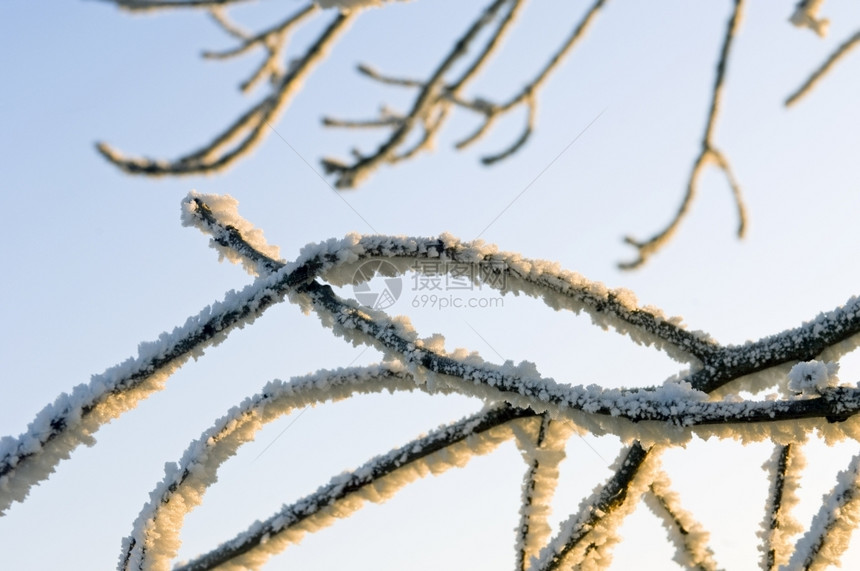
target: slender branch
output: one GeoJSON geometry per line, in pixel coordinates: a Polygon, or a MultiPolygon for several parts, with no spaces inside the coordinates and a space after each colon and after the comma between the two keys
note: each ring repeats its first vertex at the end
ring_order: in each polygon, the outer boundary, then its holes
{"type": "Polygon", "coordinates": [[[723,153],[716,148],[713,141],[715,126],[719,111],[731,46],[739,28],[744,0],[734,0],[734,7],[727,26],[717,66],[709,113],[701,144],[701,150],[694,163],[687,185],[686,193],[678,210],[669,225],[646,241],[641,241],[630,236],[625,237],[625,242],[636,248],[638,256],[634,261],[618,263],[619,268],[628,270],[638,268],[669,242],[688,213],[697,193],[699,179],[705,167],[710,163],[716,164],[726,176],[736,204],[739,220],[737,234],[740,239],[744,236],[746,225],[746,213],[739,186],[723,153]]]}
{"type": "Polygon", "coordinates": [[[561,531],[546,548],[542,550],[538,561],[529,568],[533,571],[550,571],[564,567],[568,567],[572,564],[566,560],[597,527],[605,521],[606,517],[620,508],[629,499],[636,500],[630,497],[632,489],[631,485],[648,457],[648,451],[636,442],[619,459],[614,466],[615,474],[591,497],[583,501],[580,511],[563,523],[561,531]]]}
{"type": "Polygon", "coordinates": [[[791,515],[791,511],[798,502],[797,490],[800,486],[800,472],[806,465],[798,442],[775,447],[773,456],[764,464],[763,469],[771,475],[770,492],[768,496],[762,528],[757,534],[762,540],[760,547],[762,554],[761,564],[764,571],[771,571],[788,562],[789,556],[794,547],[793,536],[802,531],[802,527],[791,515]]]}
{"type": "MultiPolygon", "coordinates": [[[[106,143],[97,143],[97,149],[105,158],[129,174],[143,174],[151,176],[172,175],[189,175],[218,172],[232,165],[235,160],[249,153],[262,141],[270,125],[275,122],[301,87],[302,82],[327,55],[329,49],[355,18],[358,11],[338,14],[308,48],[302,57],[291,65],[286,74],[273,87],[271,93],[243,114],[205,147],[172,161],[155,160],[144,158],[129,158],[106,143]]],[[[269,63],[274,56],[270,53],[269,57],[244,85],[249,86],[255,82],[261,74],[268,72],[277,78],[278,72],[269,63]]],[[[285,35],[289,26],[311,13],[307,6],[282,24],[285,28],[281,35],[285,35]]],[[[281,50],[284,41],[281,37],[281,50]]]]}
{"type": "Polygon", "coordinates": [[[544,66],[530,82],[526,83],[520,91],[504,103],[496,104],[482,98],[469,101],[454,99],[455,103],[465,108],[480,112],[485,116],[483,123],[473,132],[455,145],[457,149],[464,149],[484,136],[497,119],[519,106],[524,104],[527,108],[528,119],[522,134],[507,150],[482,158],[483,163],[489,165],[508,157],[520,149],[529,137],[534,128],[537,96],[538,92],[552,73],[572,51],[577,44],[584,36],[608,0],[596,0],[574,27],[570,35],[561,45],[544,66]]]}
{"type": "Polygon", "coordinates": [[[822,569],[829,566],[839,567],[841,555],[847,548],[852,533],[860,524],[860,498],[858,498],[858,485],[860,485],[860,455],[855,455],[846,469],[837,475],[837,483],[824,500],[819,511],[814,517],[809,529],[798,542],[796,549],[784,569],[822,569]]]}
{"type": "Polygon", "coordinates": [[[516,569],[526,571],[531,558],[538,555],[539,551],[546,543],[551,531],[547,519],[550,513],[550,506],[553,494],[558,482],[559,465],[565,457],[565,446],[572,431],[570,423],[554,421],[545,413],[537,424],[537,434],[530,440],[531,434],[519,440],[523,456],[528,466],[523,483],[520,516],[515,547],[515,561],[516,569]]]}
{"type": "MultiPolygon", "coordinates": [[[[513,435],[508,431],[500,433],[496,429],[514,420],[534,416],[534,412],[503,405],[485,410],[439,429],[369,461],[354,471],[334,477],[328,484],[261,522],[256,523],[233,539],[177,568],[184,571],[213,569],[226,563],[245,567],[250,558],[256,568],[268,557],[279,552],[304,532],[316,529],[353,512],[365,501],[383,502],[405,485],[429,473],[440,473],[453,466],[463,466],[474,454],[485,454],[513,435]]],[[[186,514],[200,503],[208,486],[215,482],[219,465],[235,454],[240,446],[252,439],[261,426],[310,403],[322,402],[336,396],[344,399],[357,392],[361,393],[416,389],[415,383],[406,372],[380,367],[322,372],[286,383],[272,383],[261,393],[245,401],[242,406],[221,419],[189,447],[178,465],[170,467],[136,521],[132,535],[125,540],[122,569],[142,569],[164,564],[176,554],[162,548],[152,555],[147,548],[156,539],[163,544],[173,544],[186,514]]]]}
{"type": "Polygon", "coordinates": [[[534,129],[537,103],[537,93],[552,73],[585,34],[606,0],[598,0],[588,9],[569,36],[530,82],[505,103],[496,104],[480,98],[466,99],[460,96],[460,92],[480,71],[484,65],[501,44],[505,33],[514,21],[524,0],[494,1],[455,45],[453,50],[427,81],[393,77],[381,74],[368,66],[360,66],[359,71],[382,84],[418,88],[419,92],[410,112],[396,121],[384,118],[373,120],[349,121],[327,118],[322,121],[325,125],[351,128],[391,126],[393,130],[392,135],[374,154],[365,156],[358,154],[356,162],[351,165],[329,157],[323,160],[324,169],[338,177],[336,185],[341,188],[351,188],[384,163],[396,163],[431,147],[431,143],[442,126],[451,106],[455,105],[482,115],[484,119],[474,132],[457,143],[454,147],[461,149],[476,141],[488,132],[497,119],[523,104],[527,109],[527,118],[522,133],[507,148],[480,159],[487,166],[510,157],[524,146],[534,129]],[[443,84],[443,75],[457,59],[465,55],[463,48],[476,39],[478,31],[489,24],[505,3],[510,5],[479,54],[456,80],[443,84]],[[404,144],[408,135],[419,126],[424,130],[418,143],[405,152],[398,152],[398,147],[404,144]],[[436,119],[428,122],[427,117],[435,114],[436,119]]]}
{"type": "Polygon", "coordinates": [[[793,105],[810,92],[833,67],[855,47],[860,43],[860,31],[858,31],[841,44],[806,80],[799,88],[789,95],[785,102],[785,106],[789,107],[793,105]]]}
{"type": "Polygon", "coordinates": [[[134,12],[153,12],[168,9],[183,9],[187,8],[204,9],[218,8],[236,4],[251,2],[257,0],[98,0],[100,1],[112,4],[123,10],[134,12]]]}
{"type": "MultiPolygon", "coordinates": [[[[358,184],[372,172],[398,155],[398,148],[405,143],[412,130],[417,126],[424,124],[424,120],[436,106],[442,104],[441,95],[445,91],[444,76],[457,62],[466,55],[470,46],[484,28],[490,25],[504,7],[510,5],[508,17],[497,30],[497,34],[501,33],[508,24],[504,23],[512,20],[517,9],[521,4],[521,0],[493,0],[460,38],[455,43],[453,48],[436,68],[428,80],[422,83],[411,110],[407,113],[388,139],[380,145],[375,153],[365,156],[359,156],[353,164],[348,165],[338,160],[327,158],[322,160],[322,165],[326,172],[337,176],[335,184],[338,188],[352,188],[358,184]]],[[[477,66],[472,66],[473,74],[477,71],[477,66]]],[[[465,83],[465,79],[459,83],[460,88],[465,83]]],[[[397,82],[402,85],[412,82],[397,82]]],[[[431,140],[429,133],[425,140],[431,140]]],[[[483,61],[483,55],[477,59],[483,61]]],[[[394,83],[390,79],[385,83],[394,83]]],[[[374,77],[370,72],[365,74],[374,77]]]]}
{"type": "Polygon", "coordinates": [[[650,485],[649,493],[644,496],[646,505],[661,519],[668,532],[670,541],[675,545],[676,553],[674,560],[685,568],[701,571],[715,571],[717,566],[712,549],[708,545],[709,534],[702,528],[701,524],[694,519],[692,515],[681,507],[678,494],[671,489],[668,475],[661,471],[650,485]]]}
{"type": "Polygon", "coordinates": [[[253,36],[248,35],[231,24],[220,10],[214,10],[210,12],[215,20],[224,31],[240,40],[239,45],[231,49],[220,51],[205,51],[202,55],[205,59],[225,60],[240,56],[257,47],[261,47],[268,53],[253,73],[244,81],[240,85],[240,90],[247,93],[264,78],[268,78],[270,84],[275,85],[282,80],[285,74],[277,60],[283,57],[286,49],[286,40],[291,29],[316,12],[317,4],[311,3],[283,21],[253,36]]]}

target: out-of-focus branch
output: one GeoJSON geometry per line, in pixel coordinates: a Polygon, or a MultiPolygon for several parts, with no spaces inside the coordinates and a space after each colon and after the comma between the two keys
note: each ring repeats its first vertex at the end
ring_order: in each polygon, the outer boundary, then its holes
{"type": "Polygon", "coordinates": [[[204,51],[202,55],[205,59],[224,60],[240,56],[257,47],[265,49],[267,55],[255,71],[244,81],[240,85],[240,89],[244,92],[248,92],[263,79],[267,79],[274,86],[283,80],[286,72],[281,66],[280,60],[284,57],[289,32],[302,21],[316,11],[316,4],[311,3],[304,8],[277,24],[252,36],[234,26],[227,18],[226,14],[221,10],[214,9],[210,11],[214,21],[227,33],[239,40],[239,45],[231,49],[219,51],[204,51]]]}
{"type": "Polygon", "coordinates": [[[810,92],[833,67],[855,47],[860,43],[860,31],[858,31],[841,44],[810,76],[801,86],[786,99],[785,104],[788,108],[793,105],[810,92]]]}
{"type": "Polygon", "coordinates": [[[459,149],[465,148],[485,135],[499,118],[521,106],[526,106],[526,120],[522,133],[507,148],[482,158],[483,163],[489,165],[507,158],[517,152],[529,139],[535,124],[538,92],[551,74],[585,34],[606,0],[597,0],[586,12],[568,37],[535,76],[516,94],[504,103],[497,104],[481,98],[464,98],[460,94],[464,87],[475,78],[494,51],[501,45],[503,36],[516,17],[523,0],[496,0],[490,4],[467,32],[455,44],[454,48],[427,81],[387,76],[365,65],[358,68],[365,75],[384,84],[420,89],[409,114],[358,121],[325,118],[323,122],[327,126],[356,128],[389,127],[393,129],[391,136],[372,154],[365,156],[355,150],[356,162],[349,164],[330,158],[323,159],[323,168],[337,176],[336,186],[350,189],[384,163],[395,163],[411,157],[420,151],[429,149],[435,136],[454,105],[481,115],[483,119],[478,128],[455,145],[459,149]],[[493,31],[489,40],[465,71],[454,81],[444,84],[444,74],[459,59],[466,55],[465,48],[476,39],[478,33],[495,19],[507,3],[508,8],[493,31]],[[401,150],[409,135],[417,128],[423,129],[418,142],[406,151],[401,150]]]}
{"type": "Polygon", "coordinates": [[[481,158],[483,163],[489,165],[509,157],[522,147],[532,133],[535,123],[537,94],[551,74],[571,52],[575,45],[583,38],[607,0],[596,0],[594,4],[588,9],[567,38],[540,71],[519,92],[504,103],[496,104],[482,98],[467,100],[454,100],[458,105],[484,115],[483,123],[471,134],[457,143],[455,148],[462,149],[477,141],[486,134],[497,119],[519,106],[524,104],[527,108],[527,121],[522,134],[510,147],[498,153],[481,158]]]}
{"type": "Polygon", "coordinates": [[[237,4],[252,2],[257,0],[98,0],[115,5],[123,10],[140,13],[145,12],[152,12],[173,9],[184,9],[188,8],[205,9],[219,8],[237,4]]]}
{"type": "Polygon", "coordinates": [[[819,13],[825,0],[800,0],[796,6],[794,11],[789,19],[791,23],[798,27],[804,27],[810,29],[822,38],[826,35],[829,27],[829,20],[825,18],[820,17],[819,13]]]}
{"type": "MultiPolygon", "coordinates": [[[[287,34],[291,28],[315,11],[314,5],[302,9],[279,25],[244,40],[236,50],[221,52],[217,55],[209,53],[209,57],[233,57],[254,46],[264,45],[269,53],[262,64],[242,85],[243,90],[248,89],[266,75],[273,83],[272,92],[240,117],[206,146],[192,153],[171,161],[127,157],[106,143],[99,143],[96,148],[108,160],[129,174],[143,174],[152,176],[169,175],[184,175],[214,173],[229,167],[236,159],[249,153],[261,142],[270,126],[286,108],[304,80],[326,56],[327,52],[356,16],[357,11],[338,14],[298,60],[291,63],[285,73],[275,64],[277,54],[283,55],[287,34]]],[[[219,23],[234,36],[241,32],[227,26],[222,18],[219,23]]]]}
{"type": "Polygon", "coordinates": [[[725,174],[736,204],[739,221],[737,231],[738,237],[743,237],[746,225],[746,213],[739,185],[724,154],[716,147],[713,140],[716,121],[718,116],[731,45],[738,31],[743,9],[743,0],[734,0],[734,7],[727,26],[717,66],[715,80],[707,122],[701,144],[701,150],[694,162],[687,185],[687,190],[679,209],[668,226],[645,242],[629,236],[625,237],[625,242],[635,247],[639,256],[631,262],[622,262],[617,265],[622,269],[634,269],[640,267],[655,253],[669,242],[686,216],[697,194],[699,179],[705,167],[713,163],[725,174]]]}
{"type": "MultiPolygon", "coordinates": [[[[515,17],[524,0],[493,0],[455,43],[452,50],[448,53],[426,81],[418,83],[412,80],[403,80],[382,75],[365,66],[359,68],[368,77],[381,80],[383,84],[418,87],[419,91],[409,113],[404,115],[396,125],[392,134],[374,153],[365,156],[355,150],[356,160],[352,165],[330,158],[323,159],[322,164],[326,171],[337,176],[336,184],[337,188],[350,188],[355,186],[381,165],[399,160],[400,149],[406,142],[413,129],[423,126],[424,130],[419,146],[406,154],[410,156],[420,149],[428,146],[441,122],[430,122],[429,117],[447,114],[443,107],[451,105],[447,94],[455,95],[475,75],[492,52],[498,41],[515,17]],[[464,57],[483,29],[493,23],[505,7],[509,8],[497,26],[491,38],[461,78],[451,86],[445,85],[444,76],[458,61],[464,57]]],[[[337,125],[342,121],[328,119],[324,124],[337,125]]]]}

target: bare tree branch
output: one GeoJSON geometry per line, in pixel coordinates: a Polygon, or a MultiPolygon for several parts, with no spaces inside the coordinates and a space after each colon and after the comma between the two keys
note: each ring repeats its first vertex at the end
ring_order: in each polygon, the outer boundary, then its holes
{"type": "Polygon", "coordinates": [[[128,158],[106,143],[97,143],[97,149],[106,159],[130,174],[144,174],[152,176],[201,174],[218,172],[230,166],[234,160],[249,153],[262,141],[270,125],[275,122],[301,87],[303,81],[326,56],[327,52],[356,16],[357,12],[339,13],[299,59],[290,64],[286,72],[282,72],[275,63],[276,56],[283,55],[287,34],[292,27],[315,11],[312,5],[302,9],[282,23],[246,40],[235,52],[222,53],[220,57],[230,57],[238,55],[251,46],[264,45],[269,53],[263,63],[242,86],[243,91],[249,89],[262,78],[268,75],[273,83],[272,92],[243,114],[209,144],[196,151],[172,161],[166,161],[141,158],[128,158]]]}
{"type": "Polygon", "coordinates": [[[718,116],[730,49],[738,30],[743,8],[743,0],[734,0],[734,7],[727,26],[717,66],[715,80],[707,122],[701,144],[701,151],[695,160],[688,180],[686,193],[679,209],[668,226],[646,241],[640,241],[630,236],[625,237],[625,242],[635,247],[639,255],[634,261],[618,263],[620,269],[634,269],[640,267],[655,253],[669,242],[688,213],[697,192],[699,179],[704,167],[712,163],[719,167],[726,176],[737,207],[739,222],[737,232],[739,238],[743,237],[746,225],[746,212],[739,186],[724,155],[715,145],[713,140],[716,121],[718,116]]]}
{"type": "Polygon", "coordinates": [[[788,107],[792,106],[805,96],[821,81],[824,76],[832,70],[834,66],[856,46],[860,43],[860,30],[846,40],[810,75],[805,82],[786,99],[785,104],[788,107]]]}

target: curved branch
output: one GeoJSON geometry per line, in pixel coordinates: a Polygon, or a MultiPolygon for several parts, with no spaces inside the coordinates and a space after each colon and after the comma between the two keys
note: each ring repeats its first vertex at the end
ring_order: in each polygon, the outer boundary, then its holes
{"type": "MultiPolygon", "coordinates": [[[[514,17],[523,0],[493,0],[482,12],[463,35],[456,41],[453,48],[436,68],[428,80],[420,83],[420,89],[409,113],[405,114],[401,123],[397,125],[390,137],[372,154],[358,157],[354,163],[349,165],[335,159],[327,158],[322,160],[322,166],[327,173],[337,175],[335,186],[339,188],[353,188],[383,164],[390,162],[397,156],[399,147],[403,145],[414,128],[422,124],[431,115],[434,108],[448,104],[441,96],[448,92],[456,93],[478,70],[495,45],[494,39],[490,43],[475,60],[468,73],[451,88],[444,84],[444,75],[452,68],[454,64],[466,55],[471,44],[475,41],[482,30],[493,22],[504,7],[510,5],[508,13],[496,30],[495,36],[502,34],[514,17]]],[[[410,86],[415,86],[415,82],[408,80],[397,80],[379,75],[366,67],[362,71],[367,75],[385,83],[410,86]]],[[[425,132],[425,143],[419,148],[425,148],[432,135],[425,132]]]]}
{"type": "Polygon", "coordinates": [[[858,31],[841,44],[807,79],[797,90],[788,96],[785,102],[786,107],[792,106],[809,93],[832,68],[856,46],[860,43],[860,31],[858,31]]]}
{"type": "Polygon", "coordinates": [[[569,36],[532,80],[522,87],[520,91],[505,102],[497,104],[481,98],[471,100],[453,99],[455,103],[462,107],[482,113],[485,117],[484,122],[470,135],[458,142],[455,146],[458,150],[464,148],[481,138],[498,118],[521,105],[527,105],[529,119],[523,134],[512,145],[508,151],[482,158],[482,163],[489,165],[509,156],[518,150],[526,141],[533,129],[537,94],[548,78],[570,53],[579,41],[584,38],[586,33],[608,0],[596,0],[574,27],[569,36]]]}
{"type": "MultiPolygon", "coordinates": [[[[207,488],[215,482],[220,465],[235,454],[244,443],[249,442],[263,425],[310,404],[347,398],[357,393],[372,393],[415,390],[416,385],[409,374],[397,368],[377,366],[321,372],[285,383],[275,381],[231,411],[191,444],[177,465],[168,465],[164,479],[151,494],[151,500],[143,509],[135,522],[132,534],[124,540],[120,569],[146,569],[165,565],[177,554],[179,529],[186,514],[200,503],[207,488]]],[[[314,493],[283,509],[263,522],[258,522],[232,540],[180,567],[185,571],[211,569],[228,562],[243,566],[243,562],[253,561],[254,568],[306,531],[316,529],[355,510],[365,501],[384,501],[403,486],[430,472],[439,473],[453,466],[463,466],[472,455],[487,453],[513,434],[492,432],[496,428],[516,419],[534,416],[534,412],[503,405],[488,409],[430,433],[367,463],[353,472],[337,476],[314,493]]]]}
{"type": "Polygon", "coordinates": [[[740,239],[744,236],[746,216],[739,185],[729,167],[728,160],[713,144],[713,136],[718,115],[731,46],[739,28],[743,5],[743,0],[734,0],[734,7],[727,26],[717,66],[715,79],[707,121],[701,144],[702,148],[694,163],[687,185],[687,189],[679,209],[668,226],[647,240],[641,241],[631,236],[625,237],[624,241],[637,249],[637,258],[629,262],[619,262],[618,267],[626,270],[635,269],[641,266],[654,254],[669,242],[686,216],[698,190],[698,181],[705,166],[711,161],[715,162],[727,177],[737,207],[739,218],[737,234],[740,239]]]}
{"type": "MultiPolygon", "coordinates": [[[[206,146],[194,152],[171,161],[127,157],[106,143],[97,143],[96,148],[105,158],[129,174],[142,174],[151,176],[174,175],[192,175],[218,172],[232,165],[235,160],[251,152],[263,139],[268,127],[278,119],[300,87],[303,81],[326,56],[328,50],[356,16],[358,10],[337,15],[302,56],[273,88],[272,93],[248,110],[206,146]]],[[[270,68],[268,59],[245,85],[251,85],[259,74],[270,68]]],[[[305,8],[291,18],[296,21],[301,20],[309,9],[305,8]]]]}

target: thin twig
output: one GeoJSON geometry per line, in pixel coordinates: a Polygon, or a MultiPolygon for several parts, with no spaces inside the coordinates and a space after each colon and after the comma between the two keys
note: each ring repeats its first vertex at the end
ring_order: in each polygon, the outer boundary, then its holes
{"type": "MultiPolygon", "coordinates": [[[[268,132],[267,125],[275,122],[301,87],[303,81],[326,56],[327,52],[356,16],[357,10],[337,15],[308,49],[301,58],[292,64],[279,82],[273,88],[271,93],[247,111],[205,147],[172,161],[155,160],[144,158],[129,158],[105,143],[97,143],[97,149],[104,157],[127,173],[153,176],[172,175],[190,175],[218,172],[232,165],[235,160],[251,152],[263,139],[268,132]]],[[[278,76],[278,71],[268,64],[271,55],[245,85],[249,85],[259,79],[261,73],[271,73],[273,78],[278,76]]],[[[305,7],[285,22],[284,35],[291,24],[300,20],[311,12],[305,7]]]]}
{"type": "Polygon", "coordinates": [[[739,219],[737,233],[739,239],[744,236],[746,225],[746,213],[739,186],[730,168],[728,161],[721,151],[717,149],[713,141],[715,127],[719,111],[731,46],[739,28],[743,7],[743,0],[734,0],[734,7],[727,26],[717,66],[709,113],[701,144],[701,150],[694,162],[688,182],[685,195],[678,210],[669,225],[646,241],[641,241],[631,236],[625,237],[624,241],[637,249],[637,258],[629,262],[620,262],[617,267],[628,270],[640,267],[655,253],[669,242],[686,216],[697,194],[699,179],[704,169],[709,163],[713,163],[721,169],[726,176],[736,204],[739,219]]]}
{"type": "Polygon", "coordinates": [[[785,104],[788,108],[793,105],[810,92],[831,69],[856,46],[860,43],[860,31],[858,31],[841,44],[808,78],[801,86],[786,99],[785,104]]]}

